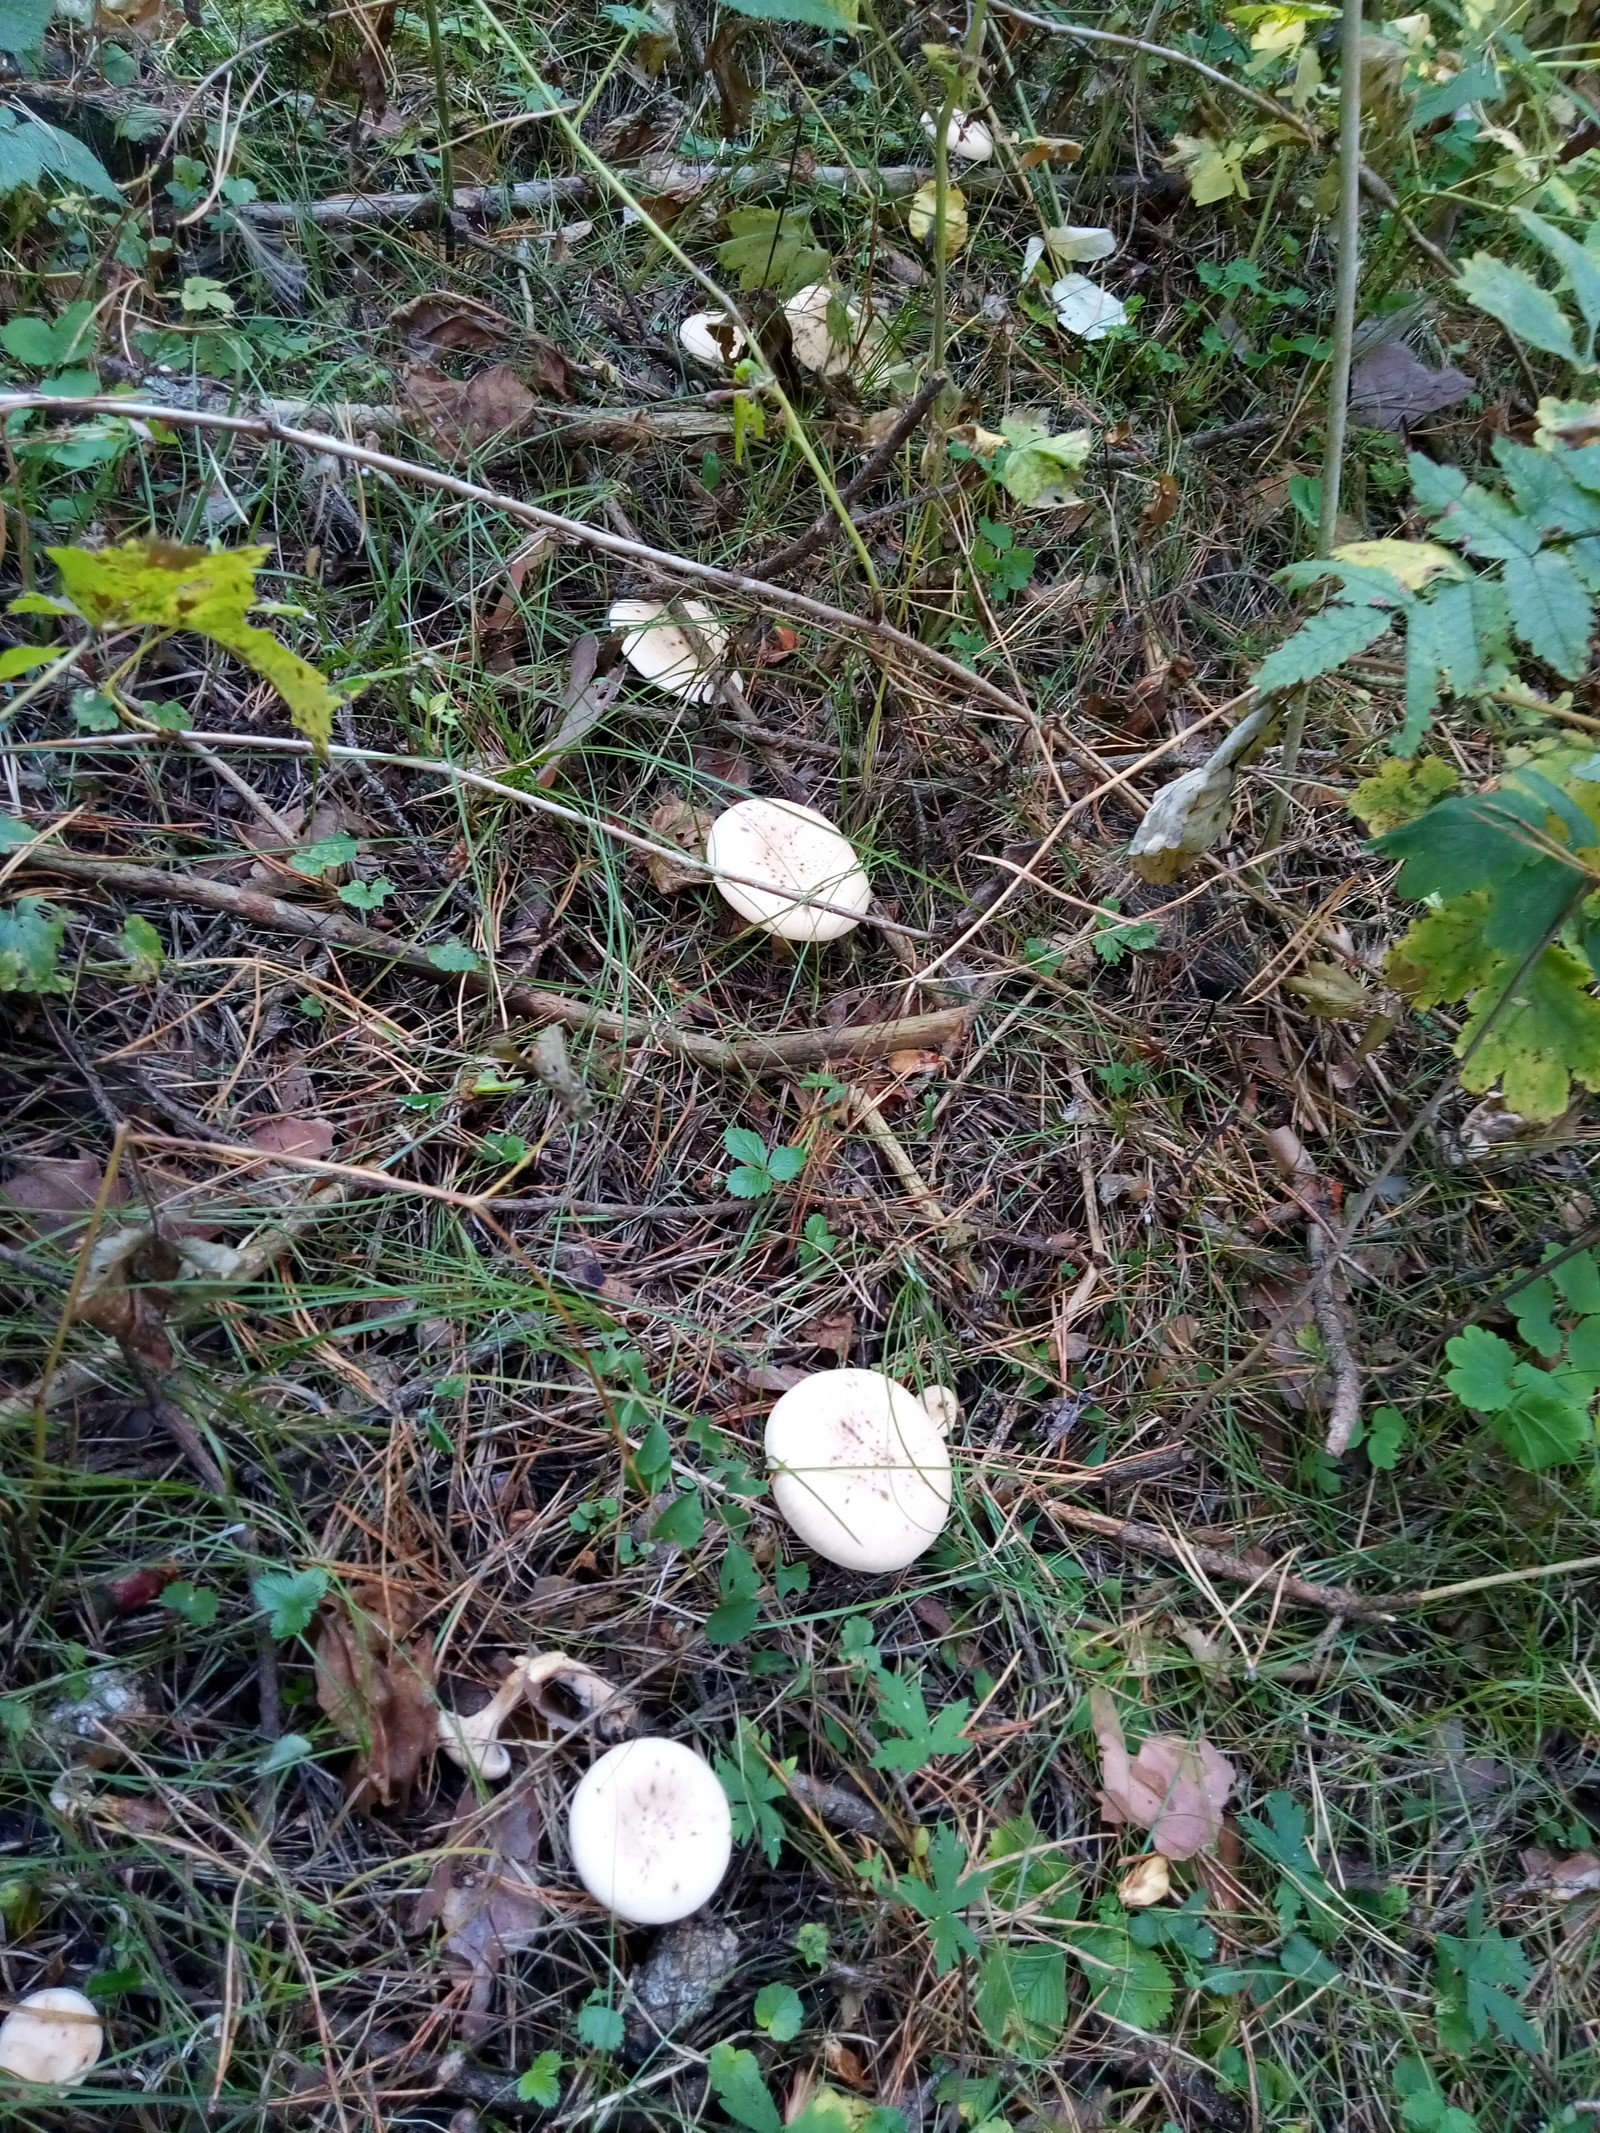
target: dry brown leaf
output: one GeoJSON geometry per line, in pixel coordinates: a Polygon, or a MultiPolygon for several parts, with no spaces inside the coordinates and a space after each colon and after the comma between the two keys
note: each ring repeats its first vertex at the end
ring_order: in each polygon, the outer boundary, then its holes
{"type": "Polygon", "coordinates": [[[586,633],[574,642],[560,707],[561,715],[555,730],[542,750],[548,758],[536,780],[541,787],[551,786],[558,774],[561,758],[580,746],[587,735],[611,709],[624,679],[620,668],[615,674],[598,672],[604,641],[597,633],[586,633]]]}
{"type": "Polygon", "coordinates": [[[1105,1820],[1113,1825],[1129,1823],[1149,1831],[1152,1848],[1170,1859],[1188,1859],[1216,1841],[1223,1827],[1223,1812],[1236,1775],[1233,1766],[1204,1737],[1192,1742],[1180,1736],[1150,1735],[1130,1761],[1120,1717],[1110,1692],[1099,1686],[1089,1689],[1090,1713],[1101,1758],[1103,1786],[1098,1795],[1105,1820]]]}
{"type": "Polygon", "coordinates": [[[1461,403],[1475,388],[1475,381],[1452,365],[1436,370],[1427,367],[1402,340],[1389,340],[1358,359],[1351,369],[1349,384],[1350,418],[1365,425],[1399,431],[1408,424],[1461,403]]]}
{"type": "Polygon", "coordinates": [[[836,1312],[821,1314],[797,1328],[790,1338],[790,1344],[799,1347],[818,1349],[833,1353],[838,1357],[842,1366],[854,1343],[855,1319],[852,1309],[844,1309],[836,1312]]]}
{"type": "MultiPolygon", "coordinates": [[[[698,859],[703,857],[706,839],[715,817],[711,812],[697,808],[681,797],[674,794],[661,802],[648,817],[647,826],[657,842],[675,844],[698,859]]],[[[704,886],[707,878],[704,868],[682,865],[663,855],[649,854],[646,858],[647,870],[656,889],[663,894],[676,894],[690,888],[704,886]]]]}
{"type": "Polygon", "coordinates": [[[942,1053],[924,1049],[902,1049],[888,1053],[886,1063],[891,1072],[901,1077],[946,1072],[949,1063],[942,1053]]]}
{"type": "Polygon", "coordinates": [[[423,1760],[436,1742],[437,1710],[433,1689],[434,1659],[429,1640],[404,1641],[417,1616],[410,1597],[389,1586],[357,1586],[349,1596],[330,1603],[321,1617],[314,1645],[317,1704],[358,1751],[347,1777],[353,1807],[405,1805],[423,1760]]]}
{"type": "Polygon", "coordinates": [[[509,363],[499,363],[465,380],[454,379],[428,365],[414,366],[404,374],[404,398],[420,422],[443,445],[482,446],[494,438],[522,429],[537,411],[538,403],[509,363]]]}
{"type": "Polygon", "coordinates": [[[470,1787],[447,1835],[439,1864],[412,1909],[411,1930],[421,1932],[436,1924],[444,1930],[446,1953],[469,1971],[470,1986],[460,2025],[462,2036],[470,2042],[484,2031],[493,1979],[505,1956],[528,1946],[547,1922],[548,1910],[530,1870],[542,1838],[543,1822],[536,1796],[525,1787],[508,1792],[486,1816],[478,1812],[470,1787]]]}
{"type": "Polygon", "coordinates": [[[107,1580],[102,1588],[107,1605],[118,1615],[134,1613],[153,1604],[167,1585],[181,1576],[180,1564],[173,1560],[122,1573],[107,1580]]]}
{"type": "Polygon", "coordinates": [[[1519,1860],[1530,1887],[1546,1892],[1563,1901],[1600,1890],[1600,1855],[1590,1849],[1571,1855],[1562,1855],[1539,1848],[1531,1848],[1519,1853],[1519,1860]]]}
{"type": "Polygon", "coordinates": [[[526,581],[545,561],[554,549],[553,537],[542,531],[532,536],[512,553],[504,566],[505,583],[494,605],[477,624],[480,637],[493,652],[503,652],[507,643],[526,633],[526,620],[521,602],[522,589],[526,581]]]}
{"type": "Polygon", "coordinates": [[[334,1129],[323,1119],[285,1117],[265,1121],[251,1129],[248,1138],[254,1148],[266,1154],[319,1159],[327,1157],[334,1144],[334,1129]]]}
{"type": "Polygon", "coordinates": [[[111,1336],[130,1354],[160,1373],[173,1368],[174,1356],[165,1331],[165,1318],[173,1303],[169,1285],[183,1272],[183,1260],[173,1241],[144,1230],[127,1230],[100,1237],[92,1250],[74,1316],[111,1336]]]}
{"type": "MultiPolygon", "coordinates": [[[[21,1164],[0,1187],[0,1202],[24,1213],[26,1233],[38,1236],[51,1235],[80,1225],[78,1219],[95,1205],[105,1178],[104,1163],[96,1156],[88,1154],[67,1158],[34,1157],[21,1164]]],[[[121,1206],[127,1201],[127,1188],[119,1175],[105,1201],[108,1206],[121,1206]]]]}
{"type": "Polygon", "coordinates": [[[1181,498],[1181,486],[1176,477],[1167,472],[1157,478],[1155,490],[1145,505],[1140,518],[1140,531],[1149,535],[1167,525],[1176,514],[1181,498]]]}
{"type": "Polygon", "coordinates": [[[431,291],[416,296],[391,313],[391,324],[414,344],[433,349],[481,349],[498,345],[510,338],[516,330],[510,321],[488,304],[474,298],[448,291],[431,291]]]}

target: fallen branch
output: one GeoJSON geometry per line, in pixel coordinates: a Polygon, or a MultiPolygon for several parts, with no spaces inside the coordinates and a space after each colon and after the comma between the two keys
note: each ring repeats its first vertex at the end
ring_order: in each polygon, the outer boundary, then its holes
{"type": "Polygon", "coordinates": [[[1056,1523],[1095,1534],[1136,1551],[1159,1556],[1182,1567],[1192,1561],[1213,1577],[1270,1590],[1275,1601],[1287,1601],[1346,1617],[1386,1618],[1397,1603],[1369,1601],[1345,1587],[1325,1586],[1232,1555],[1207,1545],[1174,1537],[1163,1529],[1062,1503],[1041,1493],[1039,1497],[1056,1523]]]}
{"type": "Polygon", "coordinates": [[[494,988],[488,971],[448,972],[435,968],[424,949],[406,946],[335,911],[290,904],[268,894],[203,877],[86,855],[41,853],[30,869],[85,881],[135,897],[147,897],[219,911],[251,925],[340,948],[385,962],[439,987],[502,999],[509,1012],[541,1024],[556,1023],[628,1046],[655,1046],[715,1071],[758,1073],[839,1060],[880,1057],[902,1048],[938,1047],[965,1033],[975,1010],[969,1004],[879,1023],[801,1030],[730,1042],[656,1023],[643,1023],[547,990],[516,984],[494,988]]]}
{"type": "Polygon", "coordinates": [[[751,601],[785,607],[827,627],[893,648],[957,685],[967,697],[980,699],[1011,717],[1031,722],[1030,707],[952,658],[877,617],[857,614],[798,592],[676,554],[557,513],[442,470],[430,468],[321,432],[301,430],[261,418],[105,395],[59,396],[34,391],[0,393],[0,418],[16,413],[91,414],[240,434],[335,457],[403,481],[412,481],[487,507],[580,544],[659,571],[668,578],[688,578],[751,601]]]}

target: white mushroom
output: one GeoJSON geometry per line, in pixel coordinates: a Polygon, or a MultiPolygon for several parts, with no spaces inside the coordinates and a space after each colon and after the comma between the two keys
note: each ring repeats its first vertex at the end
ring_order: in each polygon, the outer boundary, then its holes
{"type": "Polygon", "coordinates": [[[32,2083],[75,2086],[83,2081],[101,2053],[103,2026],[94,2004],[80,1991],[56,1986],[27,1995],[0,2023],[0,2070],[32,2083]]]}
{"type": "Polygon", "coordinates": [[[666,693],[696,704],[713,700],[718,688],[717,670],[728,648],[729,632],[706,604],[688,598],[677,603],[677,621],[667,602],[619,598],[608,611],[608,626],[623,631],[622,654],[639,675],[666,693]]]}
{"type": "Polygon", "coordinates": [[[800,942],[830,941],[851,931],[871,902],[871,884],[852,845],[823,815],[788,800],[750,799],[738,803],[716,818],[706,840],[706,858],[720,892],[740,915],[779,937],[800,942]],[[791,887],[796,897],[814,896],[843,910],[829,910],[787,899],[776,890],[791,887]],[[732,875],[775,884],[775,890],[752,887],[732,875]]]}
{"type": "Polygon", "coordinates": [[[802,368],[827,378],[848,372],[860,330],[860,311],[848,304],[829,285],[820,283],[804,286],[784,301],[784,310],[790,331],[792,353],[802,368]],[[848,336],[843,340],[836,339],[829,325],[829,311],[836,304],[841,304],[848,321],[848,336]]]}
{"type": "Polygon", "coordinates": [[[719,1887],[731,1857],[731,1816],[727,1796],[709,1764],[690,1747],[665,1738],[647,1737],[614,1746],[589,1769],[576,1790],[569,1809],[568,1838],[573,1866],[591,1895],[626,1922],[651,1925],[672,1923],[701,1908],[719,1887]]]}
{"type": "Polygon", "coordinates": [[[960,1419],[962,1410],[958,1396],[952,1388],[935,1385],[924,1388],[921,1397],[922,1405],[941,1435],[947,1436],[960,1419]]]}
{"type": "Polygon", "coordinates": [[[800,1539],[830,1561],[869,1575],[902,1569],[930,1547],[945,1525],[952,1496],[951,1462],[942,1427],[918,1398],[899,1382],[867,1369],[842,1369],[814,1374],[782,1395],[767,1420],[764,1440],[775,1504],[800,1539]]]}
{"type": "MultiPolygon", "coordinates": [[[[946,132],[946,147],[949,154],[962,161],[980,163],[990,160],[994,153],[994,138],[991,130],[985,122],[960,110],[953,110],[946,132]]],[[[923,129],[930,139],[935,138],[937,121],[931,113],[923,112],[921,122],[923,129]]]]}
{"type": "Polygon", "coordinates": [[[678,330],[680,343],[687,354],[694,360],[714,369],[725,369],[741,355],[746,343],[745,333],[724,313],[717,310],[692,313],[682,321],[678,330]]]}
{"type": "Polygon", "coordinates": [[[461,1768],[486,1781],[498,1781],[510,1773],[510,1754],[497,1737],[503,1724],[524,1697],[529,1669],[537,1663],[526,1655],[516,1660],[492,1700],[477,1712],[461,1715],[441,1709],[438,1714],[437,1739],[439,1748],[461,1768]]]}

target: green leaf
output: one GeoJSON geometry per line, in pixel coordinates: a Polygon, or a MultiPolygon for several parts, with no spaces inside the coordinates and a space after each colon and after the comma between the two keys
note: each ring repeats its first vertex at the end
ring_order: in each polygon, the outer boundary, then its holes
{"type": "Polygon", "coordinates": [[[1426,84],[1418,90],[1409,122],[1409,130],[1415,131],[1451,114],[1466,103],[1499,101],[1505,94],[1499,74],[1492,61],[1479,57],[1445,80],[1426,84]]]}
{"type": "Polygon", "coordinates": [[[933,1756],[963,1752],[970,1744],[961,1730],[971,1704],[964,1698],[946,1707],[930,1720],[922,1691],[920,1674],[902,1675],[883,1670],[874,1680],[881,1715],[896,1729],[899,1737],[887,1737],[871,1759],[873,1768],[912,1772],[922,1769],[933,1756]]]}
{"type": "Polygon", "coordinates": [[[1594,1250],[1576,1254],[1551,1270],[1550,1277],[1571,1311],[1585,1317],[1600,1313],[1600,1260],[1594,1250]]]}
{"type": "Polygon", "coordinates": [[[30,116],[30,127],[39,137],[37,145],[42,171],[59,177],[69,186],[117,203],[122,201],[122,191],[96,156],[75,136],[35,116],[30,116]]]}
{"type": "Polygon", "coordinates": [[[774,1982],[763,1986],[757,1994],[754,2003],[754,2020],[777,2043],[787,2043],[799,2035],[803,2025],[804,2009],[799,1995],[790,1985],[774,1982]]]}
{"type": "Polygon", "coordinates": [[[1255,676],[1257,688],[1268,691],[1285,688],[1334,671],[1349,657],[1371,645],[1393,625],[1395,611],[1382,607],[1336,604],[1310,617],[1294,635],[1270,653],[1255,676]]]}
{"type": "Polygon", "coordinates": [[[814,245],[807,216],[792,210],[750,207],[731,210],[725,217],[732,236],[716,247],[717,262],[727,272],[736,275],[742,291],[771,285],[782,297],[827,278],[831,263],[827,253],[814,245]]]}
{"type": "Polygon", "coordinates": [[[0,50],[15,54],[33,53],[40,49],[54,12],[54,0],[0,0],[0,50]]]}
{"type": "Polygon", "coordinates": [[[980,2026],[995,2049],[1036,2060],[1048,2057],[1058,2046],[1066,2025],[1067,2001],[1065,1955],[1057,1947],[1008,1944],[995,1945],[984,1956],[978,1972],[973,2005],[980,2026]]]}
{"type": "Polygon", "coordinates": [[[1377,773],[1359,783],[1346,803],[1350,811],[1376,836],[1416,820],[1438,801],[1457,789],[1460,776],[1453,765],[1437,756],[1414,760],[1396,756],[1386,760],[1377,773]]]}
{"type": "Polygon", "coordinates": [[[215,1622],[219,1609],[219,1600],[215,1592],[195,1585],[186,1579],[168,1583],[159,1596],[161,1604],[195,1627],[204,1628],[215,1622]]]}
{"type": "MultiPolygon", "coordinates": [[[[1592,975],[1587,964],[1561,945],[1547,948],[1532,968],[1517,983],[1515,994],[1461,1070],[1462,1087],[1479,1094],[1500,1080],[1507,1107],[1532,1121],[1557,1118],[1568,1108],[1573,1080],[1592,1090],[1600,1088],[1600,1004],[1590,990],[1592,975]]],[[[1464,1054],[1496,1005],[1501,989],[1493,981],[1471,997],[1471,1013],[1456,1043],[1457,1056],[1464,1054]]]]}
{"type": "Polygon", "coordinates": [[[1574,299],[1588,329],[1587,353],[1591,351],[1596,330],[1600,325],[1600,258],[1565,232],[1525,208],[1513,207],[1513,217],[1555,260],[1568,278],[1574,299]]]}
{"type": "Polygon", "coordinates": [[[608,2004],[600,1992],[596,1991],[578,2011],[575,2028],[579,2041],[592,2050],[609,2053],[618,2050],[623,2043],[625,2031],[624,2017],[619,2010],[608,2004]]]}
{"type": "Polygon", "coordinates": [[[1504,1339],[1482,1327],[1470,1326],[1446,1343],[1446,1354],[1453,1367],[1447,1372],[1445,1382],[1463,1406],[1480,1413],[1494,1413],[1508,1406],[1513,1396],[1512,1373],[1518,1360],[1514,1349],[1504,1339]]]}
{"type": "Polygon", "coordinates": [[[894,1891],[898,1900],[915,1910],[927,1921],[937,1975],[944,1975],[964,1955],[977,1955],[979,1944],[960,1914],[981,1897],[990,1877],[988,1868],[966,1874],[967,1854],[952,1826],[941,1823],[933,1834],[927,1854],[928,1882],[905,1875],[897,1880],[894,1891]]]}
{"type": "Polygon", "coordinates": [[[1521,1339],[1547,1359],[1560,1355],[1564,1337],[1553,1321],[1558,1299],[1555,1287],[1549,1277],[1540,1277],[1515,1289],[1507,1300],[1521,1339]]]}
{"type": "Polygon", "coordinates": [[[66,928],[51,906],[32,896],[23,896],[0,911],[0,994],[11,992],[30,994],[65,993],[69,988],[68,980],[58,972],[57,959],[66,928]]]}
{"type": "Polygon", "coordinates": [[[704,1530],[704,1507],[698,1492],[690,1490],[679,1497],[661,1513],[651,1529],[651,1538],[683,1548],[693,1547],[700,1541],[704,1530]]]}
{"type": "Polygon", "coordinates": [[[1093,433],[1087,429],[1057,434],[1044,433],[1037,425],[1013,417],[1002,424],[1002,432],[1013,440],[1000,476],[1004,488],[1026,509],[1056,509],[1078,502],[1075,480],[1086,464],[1093,442],[1093,433]]]}
{"type": "Polygon", "coordinates": [[[726,1190],[733,1196],[743,1199],[752,1199],[769,1196],[773,1186],[772,1176],[765,1167],[741,1164],[728,1173],[724,1181],[726,1190]]]}
{"type": "Polygon", "coordinates": [[[852,6],[848,13],[826,0],[725,0],[737,13],[754,18],[809,25],[832,32],[854,35],[858,33],[858,22],[852,6]]]}
{"type": "Polygon", "coordinates": [[[1406,721],[1395,745],[1400,756],[1412,754],[1421,741],[1437,699],[1437,676],[1445,675],[1454,694],[1465,694],[1481,679],[1482,665],[1472,583],[1448,582],[1415,600],[1407,614],[1406,721]]]}
{"type": "Polygon", "coordinates": [[[1556,1376],[1520,1362],[1514,1371],[1511,1398],[1505,1406],[1488,1417],[1488,1428],[1515,1463],[1526,1471],[1538,1471],[1579,1460],[1594,1447],[1595,1435],[1585,1401],[1575,1400],[1556,1376]]]}
{"type": "Polygon", "coordinates": [[[1436,1942],[1436,1981],[1440,1996],[1439,2035],[1447,2049],[1462,2053],[1494,2034],[1532,2054],[1542,2049],[1539,2035],[1513,1996],[1523,1994],[1534,1976],[1518,1942],[1484,1926],[1484,1901],[1480,1892],[1470,1904],[1464,1935],[1438,1934],[1436,1942]]]}
{"type": "Polygon", "coordinates": [[[255,598],[254,575],[271,551],[264,546],[208,551],[150,538],[99,550],[52,548],[47,551],[60,573],[64,592],[77,612],[98,629],[138,625],[195,632],[222,646],[271,683],[290,707],[292,722],[321,750],[331,740],[332,714],[339,700],[317,671],[268,632],[245,619],[255,598]]]}
{"type": "Polygon", "coordinates": [[[121,946],[133,967],[135,978],[147,982],[159,974],[165,960],[164,944],[156,928],[147,920],[135,914],[125,919],[121,934],[121,946]]]}
{"type": "Polygon", "coordinates": [[[36,669],[47,665],[60,656],[58,648],[37,649],[26,645],[5,648],[0,654],[0,682],[13,680],[36,669]]]}
{"type": "Polygon", "coordinates": [[[309,1758],[313,1752],[313,1745],[307,1737],[294,1731],[279,1736],[254,1765],[254,1774],[258,1776],[270,1775],[292,1767],[309,1758]]]}
{"type": "Polygon", "coordinates": [[[74,723],[79,731],[95,734],[103,734],[116,731],[121,723],[115,702],[101,692],[81,689],[73,692],[71,706],[74,723]]]}
{"type": "Polygon", "coordinates": [[[545,2109],[552,2109],[559,2103],[561,2094],[559,2076],[563,2063],[561,2055],[556,2051],[547,2049],[539,2054],[519,2078],[516,2085],[516,2093],[519,2100],[534,2103],[545,2109]]]}
{"type": "Polygon", "coordinates": [[[258,1609],[268,1614],[270,1634],[275,1638],[284,1639],[302,1634],[309,1626],[329,1586],[328,1573],[316,1566],[297,1572],[269,1570],[257,1574],[251,1581],[251,1590],[258,1609]]]}
{"type": "Polygon", "coordinates": [[[726,1152],[738,1162],[764,1168],[768,1166],[768,1147],[762,1136],[751,1129],[730,1124],[724,1129],[723,1144],[726,1152]]]}
{"type": "Polygon", "coordinates": [[[1578,357],[1569,320],[1551,295],[1522,269],[1480,250],[1463,266],[1456,284],[1469,301],[1496,319],[1517,338],[1535,348],[1576,364],[1578,357]]]}
{"type": "Polygon", "coordinates": [[[0,108],[0,196],[7,196],[24,187],[37,185],[43,170],[37,135],[33,127],[20,119],[14,111],[0,108]]]}
{"type": "Polygon", "coordinates": [[[1545,549],[1533,558],[1513,557],[1507,560],[1504,576],[1513,632],[1532,652],[1568,680],[1580,679],[1587,669],[1589,640],[1593,625],[1592,599],[1570,563],[1559,551],[1545,549]]]}
{"type": "Polygon", "coordinates": [[[749,1552],[736,1542],[730,1541],[724,1553],[719,1575],[720,1603],[708,1618],[705,1629],[707,1640],[715,1644],[731,1644],[741,1641],[750,1634],[760,1616],[760,1575],[749,1552]]]}
{"type": "Polygon", "coordinates": [[[767,1737],[741,1721],[736,1743],[739,1760],[717,1756],[714,1768],[730,1804],[733,1836],[736,1842],[758,1841],[769,1863],[776,1865],[784,1839],[784,1826],[773,1803],[788,1796],[784,1777],[793,1774],[795,1758],[788,1759],[779,1766],[780,1774],[773,1771],[767,1753],[767,1737]]]}
{"type": "Polygon", "coordinates": [[[1163,1961],[1152,1951],[1139,1948],[1132,1941],[1125,1923],[1073,1927],[1070,1950],[1090,1986],[1092,2009],[1108,2019],[1145,2031],[1158,2030],[1170,2016],[1175,1986],[1163,1961]]]}
{"type": "Polygon", "coordinates": [[[708,2081],[725,2113],[749,2133],[783,2133],[782,2119],[765,2084],[753,2053],[719,2042],[711,2048],[706,2064],[708,2081]]]}
{"type": "Polygon", "coordinates": [[[785,1144],[774,1147],[766,1159],[766,1167],[771,1177],[778,1183],[786,1183],[798,1178],[804,1169],[807,1158],[805,1148],[798,1146],[785,1144]]]}
{"type": "Polygon", "coordinates": [[[481,969],[480,958],[468,945],[458,939],[451,938],[442,942],[431,944],[427,950],[428,959],[435,968],[446,973],[470,973],[481,969]]]}
{"type": "Polygon", "coordinates": [[[1392,1406],[1385,1405],[1374,1409],[1368,1423],[1364,1443],[1368,1461],[1374,1468],[1390,1472],[1397,1466],[1401,1450],[1408,1432],[1408,1425],[1404,1416],[1392,1406]]]}
{"type": "Polygon", "coordinates": [[[290,862],[293,871],[309,879],[319,879],[330,869],[350,865],[359,856],[359,841],[347,832],[338,832],[318,840],[297,852],[290,862]]]}
{"type": "Polygon", "coordinates": [[[337,891],[338,899],[352,908],[365,911],[379,908],[393,892],[391,883],[381,875],[370,882],[354,880],[342,884],[337,891]]]}

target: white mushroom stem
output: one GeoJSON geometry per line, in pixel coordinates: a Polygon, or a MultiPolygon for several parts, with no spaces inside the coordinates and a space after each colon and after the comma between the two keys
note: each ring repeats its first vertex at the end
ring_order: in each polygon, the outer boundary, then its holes
{"type": "Polygon", "coordinates": [[[84,1994],[71,1988],[53,1987],[28,1995],[0,2022],[0,2071],[39,2085],[77,2086],[100,2056],[104,2029],[96,2007],[84,1994]]]}
{"type": "Polygon", "coordinates": [[[439,1711],[437,1736],[439,1748],[461,1768],[488,1782],[504,1778],[510,1770],[509,1750],[497,1740],[500,1728],[524,1697],[530,1669],[541,1663],[525,1656],[516,1660],[498,1691],[484,1708],[466,1716],[443,1710],[439,1711]]]}

